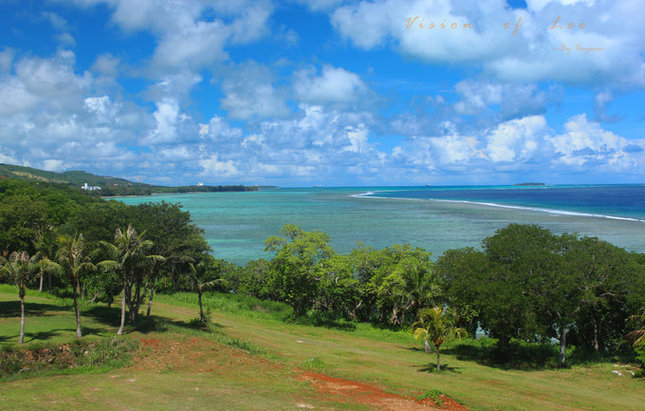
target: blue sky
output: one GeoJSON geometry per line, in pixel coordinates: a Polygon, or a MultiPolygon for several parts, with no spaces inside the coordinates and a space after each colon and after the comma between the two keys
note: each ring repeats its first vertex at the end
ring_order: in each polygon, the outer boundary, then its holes
{"type": "Polygon", "coordinates": [[[283,186],[327,185],[506,184],[528,181],[555,183],[644,183],[645,162],[645,28],[640,19],[645,8],[640,0],[538,0],[516,1],[383,0],[361,1],[327,0],[236,0],[100,0],[36,1],[0,0],[0,161],[59,171],[77,169],[157,184],[273,184],[283,186]]]}

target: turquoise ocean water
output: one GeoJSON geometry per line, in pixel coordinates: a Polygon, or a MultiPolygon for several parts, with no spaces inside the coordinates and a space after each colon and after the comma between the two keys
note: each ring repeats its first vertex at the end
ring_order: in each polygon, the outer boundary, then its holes
{"type": "Polygon", "coordinates": [[[271,254],[263,251],[265,238],[278,233],[283,224],[292,223],[302,226],[306,230],[318,230],[328,232],[335,250],[345,253],[356,247],[358,241],[378,249],[397,243],[407,243],[427,249],[436,257],[448,249],[471,246],[480,247],[482,239],[511,223],[538,224],[558,234],[564,232],[595,236],[632,251],[645,252],[645,186],[595,186],[521,187],[383,187],[283,189],[237,193],[164,194],[145,197],[129,197],[117,199],[128,204],[163,201],[182,204],[185,210],[190,211],[194,222],[205,230],[206,238],[216,257],[239,263],[263,257],[270,258],[271,254]]]}

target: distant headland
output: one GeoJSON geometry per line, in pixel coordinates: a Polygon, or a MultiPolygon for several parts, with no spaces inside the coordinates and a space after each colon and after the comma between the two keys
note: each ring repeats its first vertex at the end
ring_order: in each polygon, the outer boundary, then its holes
{"type": "Polygon", "coordinates": [[[523,183],[519,183],[513,185],[515,186],[544,186],[545,184],[546,183],[538,182],[525,182],[523,183]]]}
{"type": "Polygon", "coordinates": [[[142,196],[160,193],[222,192],[234,192],[257,191],[261,188],[257,186],[233,185],[221,185],[213,186],[200,183],[196,185],[182,186],[162,186],[133,182],[122,178],[106,176],[99,176],[82,171],[52,172],[23,166],[4,164],[0,164],[0,179],[12,179],[36,181],[61,184],[75,187],[89,194],[102,197],[119,196],[142,196]]]}

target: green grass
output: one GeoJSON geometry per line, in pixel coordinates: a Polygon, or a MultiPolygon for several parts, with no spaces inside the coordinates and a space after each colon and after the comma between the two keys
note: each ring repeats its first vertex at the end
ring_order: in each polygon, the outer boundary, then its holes
{"type": "MultiPolygon", "coordinates": [[[[189,294],[160,295],[153,305],[154,320],[149,324],[140,324],[139,330],[129,329],[128,338],[159,338],[171,341],[188,341],[196,337],[211,341],[214,348],[203,347],[183,354],[185,358],[213,350],[204,360],[218,363],[208,371],[174,364],[156,373],[129,368],[101,374],[49,376],[0,384],[0,408],[33,408],[64,409],[91,405],[101,408],[213,408],[213,398],[217,398],[217,409],[293,409],[299,402],[319,407],[342,408],[357,406],[322,396],[297,378],[297,369],[312,371],[381,386],[386,391],[410,397],[418,397],[428,393],[443,393],[471,405],[475,409],[619,409],[623,410],[640,409],[645,402],[645,380],[626,376],[621,377],[611,372],[617,369],[612,361],[582,364],[563,370],[545,367],[530,371],[526,362],[510,367],[495,366],[484,359],[491,342],[463,340],[446,345],[442,358],[442,372],[435,372],[435,355],[424,353],[422,345],[405,332],[380,329],[367,324],[318,327],[288,321],[291,311],[283,305],[210,292],[205,299],[212,321],[210,332],[191,327],[188,323],[199,314],[195,298],[189,294]]],[[[72,309],[61,300],[49,299],[29,294],[26,302],[45,305],[27,316],[27,328],[32,344],[38,341],[59,341],[72,339],[75,326],[72,309]]],[[[102,338],[115,332],[115,324],[108,319],[115,314],[99,306],[89,306],[84,309],[93,316],[83,317],[84,324],[97,329],[92,338],[102,338]]],[[[0,318],[0,345],[17,337],[17,317],[3,314],[0,318]]],[[[16,289],[0,287],[0,303],[18,299],[16,289]]]]}
{"type": "MultiPolygon", "coordinates": [[[[28,290],[25,300],[25,343],[40,342],[62,343],[74,338],[76,331],[76,320],[71,299],[63,299],[44,294],[40,294],[36,291],[28,290]]],[[[17,343],[20,329],[19,317],[20,313],[20,306],[17,287],[13,287],[6,285],[0,285],[0,346],[17,343]]],[[[90,339],[102,338],[114,335],[119,325],[113,322],[108,324],[98,313],[104,308],[98,305],[88,304],[82,307],[82,330],[85,336],[90,339]]]]}

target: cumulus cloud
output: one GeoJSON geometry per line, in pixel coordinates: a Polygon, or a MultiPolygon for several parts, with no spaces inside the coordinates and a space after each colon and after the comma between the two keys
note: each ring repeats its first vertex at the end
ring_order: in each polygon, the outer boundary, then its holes
{"type": "Polygon", "coordinates": [[[134,2],[127,0],[75,0],[77,4],[85,5],[108,4],[113,10],[112,19],[115,24],[127,31],[151,31],[158,40],[151,62],[153,72],[170,73],[180,70],[198,70],[215,62],[222,61],[229,57],[225,49],[229,44],[244,44],[257,40],[269,32],[268,21],[273,11],[273,7],[269,0],[241,0],[233,2],[215,1],[199,1],[179,0],[175,1],[153,0],[145,0],[134,2]]]}
{"type": "Polygon", "coordinates": [[[302,105],[293,118],[265,120],[258,123],[255,131],[246,134],[217,115],[201,127],[202,138],[200,163],[202,176],[209,177],[223,176],[235,181],[242,179],[260,182],[269,182],[273,179],[316,181],[323,179],[327,181],[336,180],[339,184],[351,167],[355,167],[360,163],[364,167],[382,157],[373,144],[369,143],[371,116],[366,113],[348,113],[317,106],[302,105]]]}
{"type": "Polygon", "coordinates": [[[0,73],[7,73],[10,71],[14,55],[14,54],[13,50],[6,48],[4,50],[0,51],[0,73]]]}
{"type": "Polygon", "coordinates": [[[602,169],[617,171],[629,170],[641,166],[630,153],[641,153],[642,148],[632,142],[609,131],[604,130],[598,122],[590,122],[587,118],[585,113],[571,117],[564,126],[565,132],[549,139],[559,157],[557,161],[568,166],[581,167],[598,167],[602,169]]]}
{"type": "Polygon", "coordinates": [[[514,117],[514,116],[540,113],[546,110],[547,94],[539,90],[536,84],[514,84],[486,81],[469,80],[462,80],[454,86],[461,99],[453,107],[458,114],[477,115],[484,113],[493,106],[499,107],[499,114],[504,118],[514,117]]]}
{"type": "Polygon", "coordinates": [[[130,103],[115,102],[108,95],[93,95],[95,78],[88,72],[78,73],[74,72],[75,56],[71,51],[60,50],[52,58],[26,57],[10,62],[9,74],[0,78],[0,141],[10,146],[12,151],[3,153],[3,159],[10,162],[57,170],[73,167],[92,169],[99,167],[124,165],[135,157],[119,144],[132,141],[136,130],[141,129],[146,113],[130,103]]]}
{"type": "MultiPolygon", "coordinates": [[[[529,116],[499,124],[497,127],[488,134],[485,152],[488,158],[495,163],[505,162],[517,165],[531,160],[540,150],[545,148],[545,138],[549,132],[546,120],[543,116],[529,116]]],[[[549,158],[545,156],[539,160],[549,158]]]]}
{"type": "Polygon", "coordinates": [[[531,81],[557,80],[575,84],[591,84],[610,83],[620,87],[645,87],[645,66],[643,57],[645,28],[640,22],[640,3],[633,1],[568,1],[545,3],[541,1],[529,2],[529,9],[511,9],[501,0],[489,2],[438,0],[385,0],[377,2],[362,1],[337,8],[331,15],[331,22],[342,37],[361,48],[372,49],[391,46],[403,54],[433,63],[479,63],[486,72],[503,81],[531,81]],[[557,16],[563,16],[558,25],[564,27],[551,29],[557,16]],[[577,28],[569,30],[567,25],[571,22],[577,28]],[[590,51],[590,47],[603,50],[590,51]],[[615,61],[622,61],[618,67],[615,61]],[[573,49],[568,54],[566,48],[573,49]]]}
{"type": "Polygon", "coordinates": [[[154,145],[165,144],[188,140],[193,133],[194,136],[195,127],[190,116],[182,112],[177,100],[172,98],[164,98],[156,102],[157,109],[153,114],[155,125],[154,129],[150,130],[147,135],[141,142],[142,145],[154,145]]]}
{"type": "Polygon", "coordinates": [[[619,120],[620,116],[616,114],[610,115],[606,113],[607,105],[613,101],[613,96],[611,92],[607,91],[597,93],[594,102],[594,107],[595,119],[601,122],[614,122],[619,120]]]}
{"type": "Polygon", "coordinates": [[[294,73],[294,89],[296,97],[299,101],[312,104],[328,104],[347,105],[353,103],[357,103],[366,98],[369,94],[369,89],[359,76],[342,68],[336,68],[330,65],[325,65],[320,75],[314,70],[301,70],[294,73]]]}
{"type": "Polygon", "coordinates": [[[239,171],[232,160],[222,161],[218,160],[218,154],[213,154],[208,157],[199,160],[199,165],[203,168],[202,175],[205,176],[219,178],[239,177],[238,175],[239,171]]]}
{"type": "Polygon", "coordinates": [[[228,116],[232,118],[246,120],[250,119],[274,117],[278,118],[286,116],[289,112],[283,92],[273,87],[273,74],[270,69],[253,62],[239,65],[232,68],[223,82],[222,87],[225,96],[221,101],[221,107],[228,111],[228,116]]]}
{"type": "Polygon", "coordinates": [[[105,53],[98,56],[95,61],[92,67],[92,71],[106,76],[113,77],[117,77],[120,62],[118,58],[109,53],[105,53]]]}
{"type": "Polygon", "coordinates": [[[0,86],[0,101],[3,106],[0,110],[5,115],[34,109],[39,105],[44,105],[51,109],[66,110],[79,103],[78,96],[87,91],[92,81],[92,75],[88,72],[78,75],[73,70],[75,56],[73,52],[61,49],[53,59],[44,59],[36,57],[21,59],[14,65],[15,75],[4,78],[0,86]]]}

